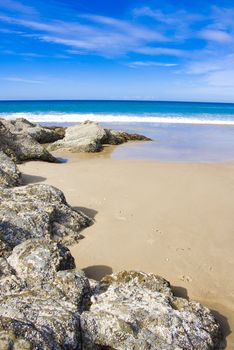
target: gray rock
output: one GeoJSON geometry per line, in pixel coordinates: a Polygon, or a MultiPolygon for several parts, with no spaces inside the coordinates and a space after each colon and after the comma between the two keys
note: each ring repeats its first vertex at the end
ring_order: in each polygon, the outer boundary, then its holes
{"type": "Polygon", "coordinates": [[[76,242],[81,238],[80,231],[91,224],[92,220],[82,213],[74,210],[68,205],[64,196],[61,191],[51,186],[42,184],[36,184],[23,187],[8,189],[0,187],[0,255],[5,255],[17,245],[30,238],[51,237],[49,238],[69,244],[76,242]]]}
{"type": "Polygon", "coordinates": [[[12,254],[6,259],[0,258],[0,348],[12,349],[65,350],[99,350],[103,349],[122,350],[175,350],[182,349],[195,350],[218,349],[220,338],[220,332],[219,327],[209,310],[198,303],[173,296],[169,282],[158,276],[132,271],[128,272],[124,271],[104,278],[100,283],[88,280],[82,273],[74,269],[74,261],[68,249],[60,244],[47,239],[31,239],[14,248],[12,254]]]}
{"type": "Polygon", "coordinates": [[[58,160],[54,157],[41,145],[30,136],[25,134],[11,133],[4,125],[0,120],[0,151],[2,151],[8,156],[16,162],[20,162],[28,160],[41,160],[51,162],[58,162],[58,160]]]}
{"type": "Polygon", "coordinates": [[[95,123],[90,122],[87,122],[67,128],[64,139],[56,142],[50,145],[49,148],[50,150],[63,149],[68,149],[73,152],[99,152],[102,148],[102,144],[106,137],[106,133],[104,129],[95,123]]]}
{"type": "Polygon", "coordinates": [[[0,151],[0,187],[10,187],[17,186],[21,184],[21,175],[16,165],[4,152],[0,151]]]}
{"type": "Polygon", "coordinates": [[[65,247],[60,244],[44,239],[30,239],[19,245],[14,248],[12,254],[8,257],[7,261],[21,279],[27,281],[27,286],[31,286],[33,287],[38,283],[42,281],[48,281],[55,278],[54,277],[57,271],[64,270],[74,269],[75,267],[74,259],[71,255],[69,250],[65,247]]]}
{"type": "Polygon", "coordinates": [[[81,350],[80,314],[88,307],[90,299],[90,289],[88,279],[81,273],[73,269],[75,267],[73,259],[68,249],[64,247],[60,244],[46,239],[31,239],[14,248],[12,254],[8,259],[8,263],[12,270],[8,268],[4,267],[4,273],[0,277],[0,342],[6,343],[9,349],[18,349],[15,344],[19,343],[29,349],[48,350],[81,350]],[[4,290],[7,277],[9,281],[15,281],[19,282],[16,286],[11,282],[12,288],[6,292],[4,290]],[[10,348],[8,344],[14,344],[10,348]]]}
{"type": "Polygon", "coordinates": [[[107,129],[105,129],[96,123],[87,121],[78,125],[70,127],[66,129],[65,138],[54,143],[49,145],[48,149],[52,151],[59,149],[67,149],[72,152],[100,152],[103,148],[103,144],[113,144],[115,145],[132,140],[138,140],[145,141],[150,139],[142,135],[134,134],[130,134],[123,132],[118,132],[107,129]]]}
{"type": "Polygon", "coordinates": [[[43,144],[54,142],[58,140],[63,138],[65,134],[65,128],[61,127],[44,127],[38,124],[34,124],[23,118],[18,118],[13,120],[5,119],[0,119],[2,123],[3,123],[7,130],[14,134],[18,134],[27,135],[31,136],[32,138],[40,143],[45,143],[43,144]]]}
{"type": "Polygon", "coordinates": [[[108,135],[107,140],[107,142],[108,144],[117,145],[130,141],[151,141],[151,139],[143,135],[139,134],[132,134],[125,132],[112,130],[106,129],[107,135],[108,135]]]}
{"type": "Polygon", "coordinates": [[[92,303],[89,311],[85,311],[81,316],[81,321],[84,349],[89,350],[101,349],[132,350],[140,349],[143,350],[175,350],[183,349],[196,350],[217,349],[220,339],[220,331],[219,327],[210,311],[198,303],[173,296],[169,283],[160,277],[154,275],[131,271],[129,273],[125,271],[105,278],[95,288],[91,299],[92,303]]]}

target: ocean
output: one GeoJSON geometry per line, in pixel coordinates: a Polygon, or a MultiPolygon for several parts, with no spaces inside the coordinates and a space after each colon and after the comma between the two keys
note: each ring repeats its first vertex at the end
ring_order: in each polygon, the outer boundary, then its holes
{"type": "Polygon", "coordinates": [[[184,102],[128,101],[80,101],[71,101],[0,101],[0,117],[9,118],[25,118],[31,121],[48,125],[56,124],[66,126],[86,120],[92,120],[110,128],[142,133],[152,138],[154,142],[121,146],[115,149],[110,156],[115,158],[140,159],[153,159],[175,161],[200,161],[204,162],[223,161],[234,161],[234,104],[228,103],[206,103],[184,102]]]}
{"type": "Polygon", "coordinates": [[[0,101],[0,116],[12,118],[19,117],[24,117],[32,121],[39,122],[58,122],[62,123],[77,122],[83,121],[88,119],[100,122],[105,122],[109,123],[113,122],[136,123],[162,123],[185,124],[227,125],[234,125],[234,104],[222,103],[205,103],[183,102],[166,102],[144,101],[0,101]]]}

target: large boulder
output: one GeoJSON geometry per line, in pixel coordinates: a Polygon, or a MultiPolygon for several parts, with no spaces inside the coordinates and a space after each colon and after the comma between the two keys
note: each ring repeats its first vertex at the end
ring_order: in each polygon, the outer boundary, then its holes
{"type": "Polygon", "coordinates": [[[135,134],[129,134],[129,133],[113,131],[109,129],[106,129],[94,122],[86,121],[86,122],[67,128],[64,139],[57,141],[49,146],[48,149],[52,151],[59,149],[67,149],[72,152],[98,152],[102,150],[104,144],[110,144],[115,145],[132,140],[144,141],[151,140],[143,135],[135,134]]]}
{"type": "Polygon", "coordinates": [[[0,151],[0,187],[10,187],[17,186],[21,184],[21,175],[16,165],[4,152],[0,151]]]}
{"type": "Polygon", "coordinates": [[[25,134],[11,133],[5,126],[1,120],[0,122],[0,151],[4,152],[8,156],[16,162],[20,162],[28,160],[41,160],[51,162],[58,162],[56,158],[51,155],[47,150],[30,136],[25,134]]]}
{"type": "Polygon", "coordinates": [[[44,127],[40,125],[29,122],[27,119],[22,118],[18,118],[13,120],[5,119],[0,119],[2,123],[3,123],[7,130],[14,134],[18,134],[27,135],[31,136],[32,138],[40,143],[45,143],[43,144],[54,142],[58,140],[63,138],[65,134],[65,128],[61,127],[44,127]]]}
{"type": "Polygon", "coordinates": [[[0,262],[0,270],[3,264],[3,273],[0,274],[0,343],[9,347],[0,347],[3,349],[72,350],[81,350],[80,314],[89,307],[90,295],[90,288],[88,279],[80,272],[74,270],[74,261],[68,249],[59,244],[47,239],[31,239],[14,248],[13,252],[4,263],[0,262]]]}
{"type": "Polygon", "coordinates": [[[102,127],[95,123],[90,122],[86,122],[79,125],[77,125],[67,128],[64,139],[56,142],[50,145],[49,148],[50,150],[63,149],[68,149],[73,152],[97,152],[102,149],[102,145],[106,138],[106,132],[102,127]]]}
{"type": "Polygon", "coordinates": [[[73,350],[133,350],[137,349],[148,350],[175,350],[179,349],[198,350],[217,350],[220,340],[220,329],[210,311],[198,303],[175,297],[172,292],[169,282],[158,276],[132,271],[125,271],[105,277],[100,283],[88,280],[82,272],[74,269],[74,261],[69,250],[59,243],[46,239],[30,239],[14,248],[12,254],[6,259],[0,257],[0,345],[2,349],[73,350]]]}
{"type": "Polygon", "coordinates": [[[120,350],[133,350],[137,349],[146,350],[175,350],[179,349],[200,350],[206,350],[217,349],[220,341],[220,329],[213,316],[207,308],[196,302],[176,297],[173,294],[169,283],[160,277],[154,275],[131,271],[129,273],[125,271],[105,278],[94,288],[91,307],[81,315],[81,322],[83,338],[83,347],[87,350],[103,349],[120,350]]]}
{"type": "Polygon", "coordinates": [[[6,255],[17,245],[30,238],[50,237],[51,239],[69,244],[76,242],[81,238],[80,231],[91,224],[92,220],[81,212],[73,210],[67,203],[63,193],[59,190],[51,186],[42,184],[35,184],[23,187],[15,188],[0,188],[0,255],[6,255]]]}

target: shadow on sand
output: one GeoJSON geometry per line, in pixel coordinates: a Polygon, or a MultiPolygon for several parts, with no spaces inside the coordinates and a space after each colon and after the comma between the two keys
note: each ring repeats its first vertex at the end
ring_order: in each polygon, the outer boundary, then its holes
{"type": "Polygon", "coordinates": [[[94,219],[98,212],[98,211],[95,210],[90,208],[82,207],[74,207],[72,208],[76,211],[80,211],[84,213],[84,214],[88,216],[92,219],[94,219]]]}
{"type": "Polygon", "coordinates": [[[47,179],[46,178],[41,176],[31,175],[22,173],[22,185],[33,184],[43,182],[47,179]]]}
{"type": "Polygon", "coordinates": [[[104,265],[94,265],[84,268],[83,270],[88,278],[93,279],[99,281],[104,277],[107,275],[112,274],[113,271],[111,267],[104,265]]]}

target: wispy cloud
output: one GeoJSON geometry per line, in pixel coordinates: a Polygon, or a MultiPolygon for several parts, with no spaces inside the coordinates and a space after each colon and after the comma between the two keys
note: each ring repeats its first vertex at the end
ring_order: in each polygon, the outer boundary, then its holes
{"type": "Polygon", "coordinates": [[[214,41],[220,43],[227,43],[233,41],[233,36],[228,33],[224,31],[218,30],[207,29],[200,31],[198,34],[199,37],[205,39],[209,41],[214,41]]]}
{"type": "Polygon", "coordinates": [[[176,63],[166,63],[162,62],[148,61],[134,61],[129,63],[128,66],[132,68],[147,67],[163,67],[168,68],[178,66],[178,64],[176,63]]]}
{"type": "Polygon", "coordinates": [[[34,21],[23,18],[15,18],[4,15],[0,15],[0,20],[13,25],[17,25],[33,31],[33,33],[24,34],[24,36],[34,38],[45,42],[63,45],[68,47],[72,50],[80,50],[87,53],[92,53],[100,55],[112,57],[118,55],[125,55],[129,53],[139,53],[147,55],[159,55],[182,56],[184,51],[170,47],[170,42],[173,42],[173,38],[170,38],[155,29],[150,29],[141,24],[133,24],[127,21],[119,20],[113,18],[101,16],[85,15],[80,16],[80,22],[64,21],[53,20],[49,22],[38,21],[34,21]],[[158,44],[167,44],[167,47],[162,47],[158,44]],[[87,22],[82,24],[82,20],[87,22]]]}
{"type": "Polygon", "coordinates": [[[84,15],[79,17],[84,18],[85,18],[95,23],[97,23],[110,27],[114,28],[125,34],[127,34],[138,39],[143,39],[148,41],[152,41],[167,42],[171,40],[163,34],[156,30],[152,30],[139,24],[137,25],[132,24],[126,21],[120,20],[114,18],[102,16],[92,15],[84,15]]]}
{"type": "Polygon", "coordinates": [[[2,50],[1,53],[7,55],[19,56],[29,58],[40,58],[45,57],[47,56],[38,53],[32,52],[18,52],[11,50],[2,50]]]}
{"type": "Polygon", "coordinates": [[[34,14],[37,12],[33,7],[24,5],[20,2],[13,0],[5,0],[0,2],[0,9],[4,9],[10,11],[18,12],[24,14],[34,14]]]}
{"type": "Polygon", "coordinates": [[[188,25],[195,22],[200,21],[204,19],[204,16],[200,14],[197,14],[182,10],[173,11],[165,13],[158,9],[153,9],[149,7],[145,6],[144,7],[136,8],[133,11],[134,15],[139,17],[141,16],[150,17],[156,20],[156,21],[164,23],[168,25],[182,24],[185,23],[188,25]],[[181,21],[182,17],[184,19],[182,23],[181,21]]]}
{"type": "Polygon", "coordinates": [[[223,88],[227,88],[234,87],[234,53],[223,55],[221,53],[218,57],[214,58],[209,58],[201,60],[194,62],[190,62],[186,67],[184,73],[188,75],[198,76],[200,84],[207,87],[223,88]]]}
{"type": "Polygon", "coordinates": [[[164,12],[158,9],[153,9],[147,6],[144,6],[139,8],[135,8],[133,11],[134,16],[138,18],[145,17],[150,19],[154,21],[165,33],[170,32],[170,36],[172,36],[174,40],[179,41],[183,41],[193,36],[194,31],[190,28],[193,24],[198,23],[204,20],[204,16],[201,14],[192,13],[184,10],[176,10],[168,12],[164,12]]]}
{"type": "Polygon", "coordinates": [[[187,54],[185,50],[178,49],[165,47],[152,47],[144,46],[146,47],[141,47],[137,48],[136,52],[147,55],[155,56],[162,55],[170,56],[181,57],[187,56],[187,54]]]}
{"type": "Polygon", "coordinates": [[[13,82],[23,83],[30,84],[43,84],[44,82],[40,80],[28,79],[23,78],[19,77],[2,77],[1,79],[6,81],[13,82]]]}

